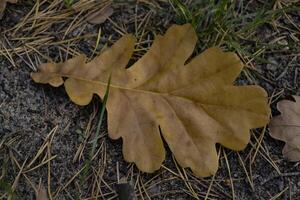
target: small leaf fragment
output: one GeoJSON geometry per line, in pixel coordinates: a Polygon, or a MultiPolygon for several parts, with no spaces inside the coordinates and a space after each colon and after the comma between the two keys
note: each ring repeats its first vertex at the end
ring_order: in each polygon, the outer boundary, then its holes
{"type": "Polygon", "coordinates": [[[37,189],[36,194],[36,200],[48,200],[47,190],[45,188],[42,184],[40,184],[37,189]]]}
{"type": "Polygon", "coordinates": [[[103,8],[98,11],[95,12],[91,14],[87,17],[87,21],[92,24],[101,24],[105,22],[113,13],[114,11],[112,7],[111,6],[107,6],[103,8]]]}
{"type": "Polygon", "coordinates": [[[132,35],[125,35],[109,49],[88,63],[82,55],[59,64],[43,64],[39,72],[32,74],[33,80],[40,83],[49,83],[55,86],[61,85],[64,77],[68,78],[64,83],[67,92],[72,101],[79,105],[87,105],[91,100],[94,93],[101,97],[105,94],[108,77],[112,73],[109,98],[107,104],[109,136],[113,139],[123,138],[123,154],[126,161],[135,163],[140,170],[147,172],[152,172],[159,169],[165,157],[165,151],[162,136],[170,148],[179,164],[184,168],[189,167],[198,177],[204,177],[212,175],[218,170],[218,159],[215,145],[217,143],[234,150],[242,150],[248,144],[250,136],[249,129],[265,126],[269,122],[270,109],[267,102],[267,94],[264,89],[258,86],[234,86],[233,82],[241,72],[243,65],[238,56],[233,53],[224,52],[218,47],[209,48],[186,64],[192,53],[197,41],[197,35],[190,24],[184,25],[172,25],[164,36],[158,35],[147,53],[129,68],[125,68],[133,52],[134,40],[132,35]]]}
{"type": "Polygon", "coordinates": [[[274,138],[286,142],[282,152],[284,157],[292,161],[300,161],[300,96],[292,96],[295,101],[285,100],[280,101],[277,105],[277,109],[280,111],[281,115],[272,118],[270,124],[269,123],[270,135],[274,138]]]}
{"type": "Polygon", "coordinates": [[[0,19],[2,19],[4,12],[8,1],[8,3],[16,4],[18,0],[0,0],[0,19]]]}

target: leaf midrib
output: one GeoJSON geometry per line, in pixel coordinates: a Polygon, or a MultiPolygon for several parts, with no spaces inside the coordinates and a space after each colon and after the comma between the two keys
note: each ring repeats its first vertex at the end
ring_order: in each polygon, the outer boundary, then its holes
{"type": "MultiPolygon", "coordinates": [[[[178,98],[184,101],[189,101],[194,102],[201,105],[202,106],[207,106],[205,105],[220,107],[224,107],[233,109],[238,110],[238,109],[248,111],[248,112],[260,115],[264,115],[263,114],[255,112],[251,110],[240,107],[230,105],[214,104],[206,103],[202,103],[198,101],[194,101],[188,98],[171,94],[169,93],[164,93],[156,92],[145,90],[134,89],[130,88],[122,87],[116,85],[110,84],[110,87],[117,89],[126,90],[133,92],[143,93],[148,94],[160,96],[170,97],[171,96],[178,98]]],[[[108,84],[101,81],[88,80],[80,77],[75,77],[71,75],[69,75],[53,73],[54,74],[57,76],[61,76],[69,78],[77,79],[83,81],[89,82],[95,84],[99,84],[105,86],[108,84]]]]}

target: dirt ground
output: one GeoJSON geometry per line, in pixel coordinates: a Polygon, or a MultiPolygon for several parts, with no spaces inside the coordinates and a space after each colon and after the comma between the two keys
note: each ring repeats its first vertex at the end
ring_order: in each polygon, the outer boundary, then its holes
{"type": "Polygon", "coordinates": [[[189,169],[179,168],[168,149],[167,157],[161,169],[152,174],[142,173],[132,164],[125,162],[122,155],[122,140],[114,141],[108,138],[106,123],[102,127],[96,155],[88,175],[83,176],[81,169],[87,157],[96,130],[101,104],[97,97],[86,107],[77,106],[70,101],[63,87],[55,88],[34,83],[30,77],[30,73],[36,70],[40,63],[50,61],[59,62],[83,52],[91,58],[98,54],[106,45],[110,45],[126,32],[134,33],[139,40],[132,62],[140,58],[151,44],[154,34],[163,33],[172,24],[182,24],[190,21],[197,29],[199,40],[195,54],[210,46],[219,45],[224,49],[236,52],[245,63],[245,69],[235,84],[257,84],[266,89],[269,95],[273,114],[277,116],[276,103],[290,95],[300,95],[300,5],[299,1],[278,0],[274,1],[181,1],[132,1],[77,1],[70,8],[61,0],[20,1],[15,5],[9,3],[0,24],[0,187],[0,199],[35,199],[38,185],[43,185],[46,189],[50,199],[117,199],[116,187],[120,179],[126,179],[134,188],[138,199],[294,199],[300,199],[300,164],[283,159],[281,151],[284,143],[273,139],[269,136],[267,127],[251,131],[251,141],[244,151],[236,152],[217,146],[220,157],[220,165],[216,176],[201,179],[195,177],[189,169]],[[111,3],[115,13],[105,22],[98,25],[88,23],[85,18],[93,11],[99,9],[111,3]]]}

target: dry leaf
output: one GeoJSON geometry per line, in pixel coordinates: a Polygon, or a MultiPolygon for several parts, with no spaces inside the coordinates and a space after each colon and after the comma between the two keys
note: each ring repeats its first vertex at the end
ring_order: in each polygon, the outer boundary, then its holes
{"type": "Polygon", "coordinates": [[[90,23],[95,24],[101,24],[105,22],[113,13],[113,8],[110,6],[106,6],[106,7],[100,10],[93,13],[87,17],[87,21],[90,23]]]}
{"type": "Polygon", "coordinates": [[[0,0],[0,19],[2,19],[4,11],[5,11],[6,6],[7,2],[11,3],[15,3],[13,4],[17,3],[18,0],[0,0]]]}
{"type": "Polygon", "coordinates": [[[286,100],[280,101],[277,105],[278,110],[281,112],[281,115],[274,117],[271,121],[269,125],[270,130],[270,134],[273,138],[284,141],[286,143],[283,149],[283,156],[287,158],[292,161],[299,161],[300,159],[300,102],[300,96],[293,96],[295,101],[286,100]]]}
{"type": "Polygon", "coordinates": [[[218,166],[218,158],[215,145],[219,143],[228,148],[235,150],[241,150],[247,145],[250,136],[249,129],[263,126],[268,122],[270,110],[267,103],[267,94],[260,86],[232,86],[233,82],[242,70],[242,63],[234,53],[225,53],[218,48],[210,48],[194,58],[188,64],[184,64],[191,55],[197,40],[197,36],[191,25],[187,24],[181,26],[173,25],[164,36],[157,36],[148,52],[138,61],[129,68],[125,68],[134,50],[135,38],[131,35],[125,35],[110,48],[89,63],[85,63],[87,59],[83,54],[60,64],[48,63],[41,66],[39,72],[32,74],[33,80],[39,83],[48,83],[56,87],[64,84],[67,92],[73,102],[80,105],[86,105],[91,101],[93,94],[98,94],[101,98],[105,94],[107,82],[112,72],[112,77],[107,105],[109,135],[113,140],[122,137],[124,158],[129,162],[135,162],[139,169],[146,172],[152,172],[159,169],[165,157],[165,151],[161,136],[165,139],[179,164],[183,167],[190,167],[196,175],[202,177],[214,174],[218,166]],[[62,77],[68,77],[65,83],[62,77]]]}

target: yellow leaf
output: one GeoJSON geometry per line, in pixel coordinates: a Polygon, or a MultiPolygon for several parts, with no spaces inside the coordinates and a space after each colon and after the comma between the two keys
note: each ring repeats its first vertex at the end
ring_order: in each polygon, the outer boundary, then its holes
{"type": "Polygon", "coordinates": [[[281,115],[274,117],[271,121],[269,126],[270,128],[270,135],[276,139],[283,140],[281,141],[287,142],[283,149],[283,156],[287,158],[292,161],[300,161],[300,139],[299,135],[300,131],[300,96],[293,96],[295,101],[284,100],[279,102],[277,105],[278,110],[281,112],[281,115]]]}
{"type": "Polygon", "coordinates": [[[203,177],[212,175],[217,171],[218,161],[215,144],[219,143],[228,148],[235,150],[243,150],[249,141],[249,129],[263,126],[268,122],[270,110],[267,103],[267,94],[260,86],[233,86],[233,82],[242,70],[242,63],[234,53],[226,53],[218,48],[211,48],[192,59],[189,63],[185,63],[193,52],[197,39],[196,33],[190,24],[180,26],[174,25],[162,36],[157,36],[148,52],[138,61],[126,70],[125,66],[133,52],[134,42],[133,36],[129,35],[124,36],[109,49],[89,63],[85,63],[85,56],[81,55],[63,63],[42,65],[40,71],[31,75],[34,81],[41,83],[49,83],[54,86],[63,85],[63,77],[69,77],[64,83],[67,93],[76,104],[85,105],[91,101],[93,93],[103,97],[105,93],[108,78],[111,72],[112,77],[107,105],[109,136],[113,139],[123,138],[123,152],[125,160],[135,163],[140,170],[147,172],[152,172],[160,168],[165,156],[162,138],[164,138],[181,167],[189,167],[198,176],[203,177]]]}

